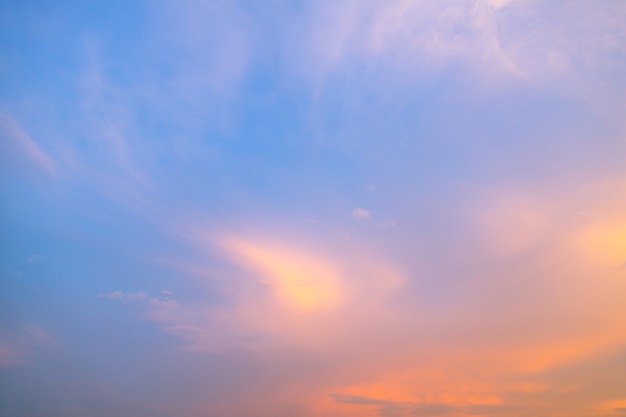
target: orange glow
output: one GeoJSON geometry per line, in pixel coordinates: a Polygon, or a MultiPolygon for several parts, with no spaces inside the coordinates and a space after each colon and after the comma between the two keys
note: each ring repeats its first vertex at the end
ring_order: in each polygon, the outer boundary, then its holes
{"type": "MultiPolygon", "coordinates": [[[[398,294],[412,278],[401,258],[386,257],[390,250],[359,241],[328,242],[324,248],[335,248],[327,255],[306,245],[306,238],[232,237],[216,239],[228,259],[247,273],[245,281],[234,281],[231,288],[235,307],[224,316],[234,335],[234,343],[226,335],[224,344],[244,347],[272,360],[287,352],[305,362],[323,357],[333,366],[313,370],[309,379],[279,383],[269,392],[263,392],[254,400],[261,404],[281,404],[287,394],[297,405],[323,416],[380,416],[392,409],[403,415],[439,407],[453,417],[481,410],[511,407],[518,398],[535,398],[529,409],[561,408],[565,411],[548,415],[580,417],[584,413],[562,414],[572,410],[555,399],[543,401],[545,392],[573,393],[580,388],[580,381],[550,381],[551,372],[576,367],[619,348],[626,339],[623,327],[622,281],[605,279],[623,271],[617,268],[612,272],[597,266],[614,265],[626,243],[626,223],[594,222],[603,226],[585,229],[581,224],[550,226],[548,204],[507,197],[493,204],[484,217],[470,216],[487,245],[488,253],[476,253],[497,263],[523,253],[530,262],[511,271],[488,271],[488,279],[478,281],[483,291],[469,291],[444,309],[434,308],[427,289],[409,304],[398,294]],[[255,342],[240,343],[239,335],[268,336],[249,339],[255,342]],[[266,285],[270,291],[263,291],[248,276],[266,285]],[[559,244],[542,246],[548,240],[559,244]],[[540,246],[542,251],[527,250],[540,246]]],[[[413,272],[414,280],[428,279],[429,269],[413,272]]],[[[583,412],[606,411],[599,402],[588,406],[583,412]]],[[[214,336],[198,342],[198,346],[216,344],[214,336]]],[[[473,282],[461,272],[461,279],[467,279],[468,289],[473,282]]],[[[427,264],[427,260],[417,259],[416,265],[427,264]]],[[[250,413],[242,408],[237,415],[250,413]]]]}
{"type": "Polygon", "coordinates": [[[596,226],[588,230],[582,235],[580,240],[584,251],[593,261],[601,265],[606,266],[621,267],[626,261],[626,222],[623,221],[611,224],[604,224],[596,226]]]}
{"type": "Polygon", "coordinates": [[[224,239],[222,244],[230,253],[239,264],[251,272],[260,276],[262,281],[273,288],[277,296],[284,304],[297,311],[310,312],[330,309],[339,305],[341,300],[340,279],[336,269],[327,261],[312,253],[268,245],[252,243],[241,239],[224,239]]]}
{"type": "Polygon", "coordinates": [[[615,411],[613,410],[620,409],[626,409],[626,397],[623,397],[625,398],[615,401],[611,401],[600,405],[598,412],[609,413],[611,413],[615,411]]]}
{"type": "Polygon", "coordinates": [[[596,355],[609,347],[617,345],[625,339],[622,331],[622,334],[618,334],[589,336],[582,339],[577,339],[573,338],[566,340],[551,343],[547,342],[534,346],[523,349],[518,349],[506,351],[493,351],[489,356],[494,360],[507,367],[509,371],[527,375],[541,372],[570,363],[575,362],[590,356],[596,355]]]}

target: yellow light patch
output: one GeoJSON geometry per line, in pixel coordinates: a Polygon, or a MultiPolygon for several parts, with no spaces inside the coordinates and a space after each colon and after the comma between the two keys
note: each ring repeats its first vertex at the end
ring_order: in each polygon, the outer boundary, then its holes
{"type": "Polygon", "coordinates": [[[626,222],[616,224],[604,225],[594,227],[585,232],[581,237],[581,242],[584,250],[594,261],[607,266],[613,266],[618,267],[622,265],[626,262],[626,222]]]}
{"type": "Polygon", "coordinates": [[[228,239],[223,244],[234,256],[236,261],[253,272],[262,276],[262,280],[273,287],[278,298],[285,304],[294,309],[308,312],[327,309],[337,306],[340,300],[340,278],[334,267],[327,261],[312,253],[268,245],[253,243],[239,239],[228,239]]]}

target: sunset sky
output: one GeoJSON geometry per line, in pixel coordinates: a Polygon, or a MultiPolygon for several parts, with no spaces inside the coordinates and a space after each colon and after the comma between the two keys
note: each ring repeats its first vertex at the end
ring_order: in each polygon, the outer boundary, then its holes
{"type": "Polygon", "coordinates": [[[626,417],[626,0],[208,0],[65,1],[1,0],[0,5],[0,416],[15,417],[626,417]]]}

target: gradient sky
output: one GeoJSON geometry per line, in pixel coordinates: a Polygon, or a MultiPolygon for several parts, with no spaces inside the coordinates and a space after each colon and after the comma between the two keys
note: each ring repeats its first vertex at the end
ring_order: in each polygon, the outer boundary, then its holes
{"type": "Polygon", "coordinates": [[[10,417],[405,417],[626,417],[626,0],[476,0],[66,1],[2,0],[0,8],[0,415],[10,417]]]}

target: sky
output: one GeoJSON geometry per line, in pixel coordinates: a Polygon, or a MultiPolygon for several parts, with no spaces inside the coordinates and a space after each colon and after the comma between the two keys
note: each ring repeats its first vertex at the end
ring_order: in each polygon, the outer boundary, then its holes
{"type": "Polygon", "coordinates": [[[1,0],[0,9],[0,415],[22,417],[409,417],[626,417],[626,3],[622,0],[473,0],[202,1],[198,0],[76,1],[1,0]]]}

